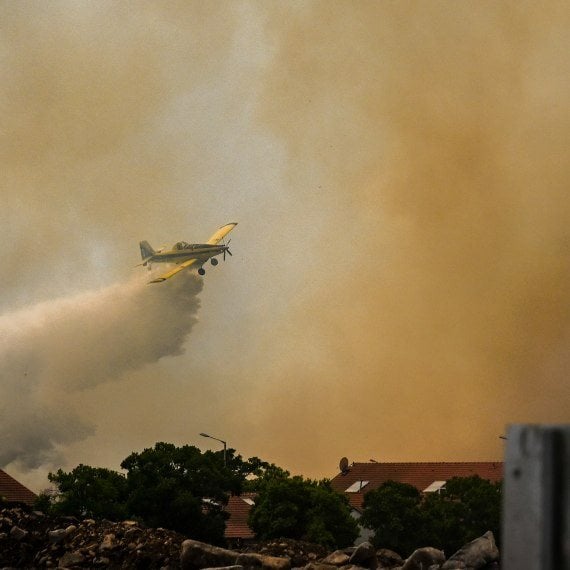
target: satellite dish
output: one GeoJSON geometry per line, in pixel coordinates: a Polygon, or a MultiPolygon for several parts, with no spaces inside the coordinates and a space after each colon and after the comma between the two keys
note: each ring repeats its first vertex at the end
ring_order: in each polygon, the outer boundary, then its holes
{"type": "Polygon", "coordinates": [[[348,470],[348,465],[349,465],[347,457],[342,457],[339,463],[339,468],[342,474],[346,473],[348,470]]]}

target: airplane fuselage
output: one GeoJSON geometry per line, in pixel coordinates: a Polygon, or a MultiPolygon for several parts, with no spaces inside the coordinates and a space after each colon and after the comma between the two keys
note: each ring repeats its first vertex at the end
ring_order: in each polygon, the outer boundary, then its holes
{"type": "Polygon", "coordinates": [[[146,259],[144,263],[170,263],[179,264],[189,259],[196,258],[199,265],[211,258],[221,254],[229,248],[225,245],[191,244],[187,244],[183,242],[179,242],[171,249],[154,253],[151,257],[146,259]]]}
{"type": "Polygon", "coordinates": [[[236,226],[237,222],[232,222],[220,227],[210,238],[206,243],[196,243],[192,244],[182,241],[175,243],[171,249],[162,249],[156,250],[146,241],[139,242],[142,261],[139,265],[147,266],[150,271],[152,263],[168,263],[176,265],[176,267],[157,277],[148,283],[161,283],[187,268],[198,267],[198,274],[202,276],[206,273],[203,266],[209,259],[213,266],[217,266],[218,260],[214,258],[222,253],[224,261],[227,254],[232,255],[229,246],[230,240],[226,243],[222,242],[223,238],[236,226]]]}

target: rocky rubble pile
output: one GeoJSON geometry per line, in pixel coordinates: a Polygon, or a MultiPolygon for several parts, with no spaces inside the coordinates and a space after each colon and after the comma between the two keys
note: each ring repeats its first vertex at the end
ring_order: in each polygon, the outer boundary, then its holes
{"type": "Polygon", "coordinates": [[[90,568],[112,569],[187,570],[219,569],[230,570],[290,570],[297,567],[306,570],[437,570],[496,570],[499,555],[492,533],[488,533],[466,545],[447,560],[441,551],[427,547],[416,550],[406,561],[397,554],[387,549],[376,550],[368,543],[330,553],[318,545],[285,539],[249,545],[239,550],[224,549],[188,539],[172,530],[146,528],[134,521],[113,522],[107,521],[81,520],[71,517],[48,517],[39,512],[30,512],[17,508],[0,510],[0,570],[19,568],[65,568],[69,569],[90,568]]]}
{"type": "Polygon", "coordinates": [[[302,548],[308,552],[307,557],[309,561],[300,566],[292,566],[293,561],[301,555],[295,551],[294,541],[278,541],[267,547],[266,552],[272,549],[281,549],[288,556],[278,557],[262,553],[238,552],[211,546],[192,540],[186,540],[182,543],[181,562],[182,569],[195,570],[207,569],[242,570],[290,570],[294,568],[303,568],[303,570],[377,570],[381,569],[402,570],[498,570],[499,553],[492,533],[488,531],[485,535],[467,544],[447,560],[443,552],[434,548],[428,547],[417,549],[407,560],[403,560],[398,554],[386,549],[376,550],[370,543],[366,542],[355,547],[335,551],[321,558],[307,547],[302,548]]]}
{"type": "Polygon", "coordinates": [[[145,528],[132,521],[114,523],[109,521],[79,520],[72,517],[48,517],[39,512],[29,512],[16,508],[0,510],[0,568],[121,568],[160,569],[179,568],[180,551],[184,536],[172,531],[145,528]]]}

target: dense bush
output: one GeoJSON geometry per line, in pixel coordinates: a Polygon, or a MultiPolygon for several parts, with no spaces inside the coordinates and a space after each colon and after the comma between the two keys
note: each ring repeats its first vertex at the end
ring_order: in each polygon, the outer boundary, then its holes
{"type": "Polygon", "coordinates": [[[393,481],[388,481],[380,487],[367,493],[364,498],[364,510],[360,523],[375,531],[374,542],[377,547],[389,548],[400,553],[408,554],[418,546],[418,538],[423,534],[423,526],[422,513],[420,507],[422,499],[421,494],[414,486],[393,481]]]}
{"type": "MultiPolygon", "coordinates": [[[[106,518],[114,520],[124,518],[127,513],[126,505],[127,495],[127,481],[124,476],[114,471],[103,468],[95,468],[81,464],[68,473],[61,470],[48,475],[48,480],[56,485],[58,490],[57,499],[51,507],[54,514],[77,515],[93,518],[106,518]]],[[[46,508],[50,503],[50,495],[40,495],[38,507],[46,508]]]]}
{"type": "Polygon", "coordinates": [[[68,473],[61,470],[49,474],[49,480],[57,487],[53,492],[40,494],[37,507],[58,514],[118,520],[128,517],[138,519],[150,526],[167,528],[181,532],[190,537],[216,544],[223,543],[226,514],[223,508],[230,494],[239,494],[245,486],[249,489],[255,489],[260,481],[264,481],[276,476],[288,476],[287,472],[255,457],[245,461],[230,448],[227,453],[207,451],[203,453],[196,447],[187,445],[179,447],[168,443],[157,443],[154,447],[130,454],[120,465],[127,474],[123,474],[107,469],[80,465],[68,473]]]}
{"type": "Polygon", "coordinates": [[[429,545],[444,550],[448,556],[466,543],[491,530],[499,541],[501,501],[501,484],[488,481],[477,476],[463,478],[451,478],[441,492],[423,495],[413,486],[392,481],[388,481],[378,488],[366,494],[364,500],[364,511],[361,521],[363,525],[375,531],[374,542],[376,546],[390,548],[406,556],[418,547],[429,545]]]}
{"type": "Polygon", "coordinates": [[[352,544],[358,534],[357,524],[351,516],[346,497],[334,491],[326,481],[317,482],[297,477],[273,477],[266,479],[260,487],[258,496],[250,513],[249,523],[259,539],[267,539],[283,537],[309,541],[332,548],[342,547],[352,544]]]}

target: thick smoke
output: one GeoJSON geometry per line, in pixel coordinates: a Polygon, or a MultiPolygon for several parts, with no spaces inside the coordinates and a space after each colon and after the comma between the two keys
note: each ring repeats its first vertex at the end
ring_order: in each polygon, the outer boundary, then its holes
{"type": "Polygon", "coordinates": [[[172,2],[168,5],[144,0],[136,5],[108,2],[81,5],[73,0],[61,0],[49,5],[35,2],[1,3],[0,67],[5,80],[0,87],[0,97],[3,126],[0,132],[3,207],[0,217],[5,242],[3,265],[15,270],[3,271],[2,281],[9,307],[87,289],[122,278],[140,239],[177,241],[176,231],[187,231],[195,225],[198,183],[204,158],[199,146],[204,130],[197,117],[178,116],[185,105],[204,105],[191,99],[221,71],[232,35],[233,12],[220,5],[203,8],[198,3],[172,2]]]}
{"type": "Polygon", "coordinates": [[[357,6],[325,1],[269,12],[269,28],[279,48],[268,80],[261,117],[289,145],[291,200],[303,203],[302,217],[320,230],[316,240],[307,242],[308,267],[298,270],[304,287],[284,332],[290,350],[279,360],[279,391],[287,385],[287,403],[272,391],[279,407],[268,410],[263,436],[277,439],[279,409],[293,410],[298,422],[287,422],[292,445],[288,452],[306,465],[317,454],[365,459],[499,459],[501,451],[499,435],[511,421],[568,421],[569,382],[564,377],[570,349],[570,217],[568,143],[570,123],[567,11],[561,2],[537,6],[527,3],[394,3],[360,2],[357,6]]]}
{"type": "Polygon", "coordinates": [[[68,394],[119,381],[124,374],[155,362],[164,357],[182,354],[185,340],[197,319],[196,315],[199,305],[198,294],[202,288],[202,280],[189,273],[159,287],[146,285],[146,281],[140,277],[96,291],[47,302],[0,317],[0,431],[2,438],[0,449],[0,467],[12,463],[31,468],[47,463],[53,465],[62,460],[57,451],[67,444],[81,440],[93,433],[95,425],[68,407],[68,394]]]}
{"type": "MultiPolygon", "coordinates": [[[[140,238],[154,243],[207,239],[214,227],[235,219],[240,223],[232,243],[234,258],[211,276],[201,297],[208,316],[193,333],[193,351],[134,372],[101,337],[97,351],[81,350],[80,358],[39,365],[40,348],[24,364],[19,348],[9,360],[15,375],[3,381],[2,394],[23,412],[7,411],[13,425],[49,455],[63,450],[68,461],[115,466],[129,453],[160,440],[200,444],[199,431],[212,431],[245,455],[256,455],[311,476],[332,475],[340,456],[366,460],[501,459],[504,424],[513,421],[568,421],[570,321],[570,219],[568,142],[570,126],[568,11],[566,3],[350,2],[198,2],[82,3],[63,1],[2,3],[0,98],[5,125],[0,135],[3,205],[0,216],[3,247],[1,312],[121,281],[134,263],[140,238]],[[111,397],[100,379],[107,374],[116,383],[111,397]],[[43,445],[39,419],[53,442],[43,445]],[[90,386],[73,395],[70,385],[90,386]]],[[[77,329],[60,332],[75,342],[77,329]]],[[[133,297],[156,293],[141,287],[133,297]]],[[[137,325],[128,334],[143,334],[137,325]]]]}

